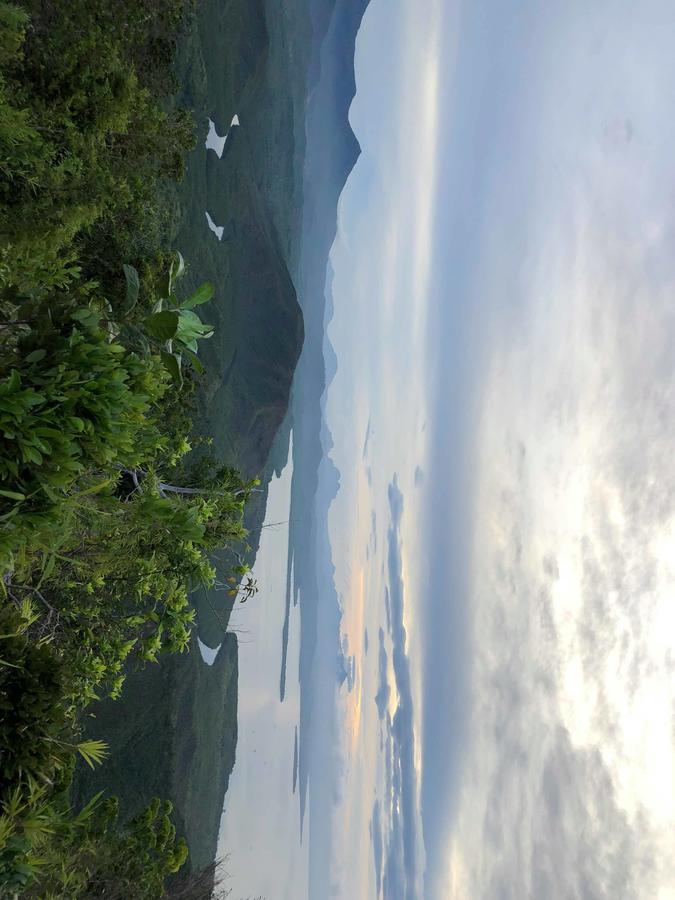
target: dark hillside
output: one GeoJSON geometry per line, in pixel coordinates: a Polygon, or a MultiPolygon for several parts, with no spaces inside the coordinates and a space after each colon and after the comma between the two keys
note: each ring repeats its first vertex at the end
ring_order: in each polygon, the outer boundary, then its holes
{"type": "Polygon", "coordinates": [[[215,439],[218,452],[249,475],[262,473],[276,432],[286,412],[292,378],[303,341],[302,318],[289,268],[287,235],[292,226],[297,198],[294,185],[295,149],[293,105],[288,73],[270,72],[273,59],[264,2],[217,2],[210,0],[199,5],[199,13],[179,55],[178,78],[182,86],[179,101],[192,107],[203,135],[210,116],[221,135],[227,133],[235,113],[242,125],[231,130],[221,159],[200,141],[187,163],[186,177],[177,194],[178,220],[174,242],[191,262],[192,270],[217,285],[217,296],[204,313],[216,327],[216,335],[204,352],[208,373],[208,390],[202,398],[203,417],[215,439]],[[205,212],[224,230],[221,241],[208,229],[205,212]]]}
{"type": "Polygon", "coordinates": [[[111,790],[119,797],[121,808],[135,814],[154,796],[169,797],[174,804],[177,830],[187,837],[190,850],[190,865],[198,870],[215,859],[217,834],[230,773],[234,764],[237,738],[237,642],[234,634],[227,636],[213,666],[202,665],[195,638],[189,653],[164,659],[161,664],[131,673],[119,700],[97,704],[95,733],[114,737],[114,750],[104,769],[80,780],[79,785],[85,796],[91,788],[111,790]]]}

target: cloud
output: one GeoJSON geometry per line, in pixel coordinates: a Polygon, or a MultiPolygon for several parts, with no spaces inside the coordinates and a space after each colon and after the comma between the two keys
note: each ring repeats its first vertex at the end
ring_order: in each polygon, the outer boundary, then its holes
{"type": "Polygon", "coordinates": [[[378,674],[378,690],[375,698],[375,702],[380,720],[383,720],[388,708],[390,696],[390,687],[388,681],[388,659],[385,644],[385,637],[383,629],[379,628],[379,635],[378,674]]]}
{"type": "Polygon", "coordinates": [[[385,586],[384,597],[385,616],[386,622],[386,626],[387,630],[391,635],[392,625],[391,612],[390,595],[389,588],[385,586]]]}
{"type": "Polygon", "coordinates": [[[391,659],[397,702],[393,717],[386,712],[390,689],[386,679],[388,663],[384,642],[385,634],[380,629],[380,684],[378,710],[381,720],[386,716],[384,751],[387,759],[387,801],[384,813],[384,858],[383,895],[392,900],[411,900],[421,896],[420,825],[418,802],[418,779],[415,763],[415,738],[413,701],[410,666],[407,650],[407,637],[404,622],[405,589],[403,579],[400,529],[403,512],[403,498],[395,477],[388,489],[390,520],[387,538],[388,543],[387,564],[389,611],[388,630],[392,646],[391,659]]]}
{"type": "Polygon", "coordinates": [[[383,849],[382,829],[379,800],[376,800],[373,806],[373,810],[370,825],[370,834],[373,846],[373,852],[376,882],[376,895],[379,899],[381,895],[382,885],[383,849]]]}
{"type": "Polygon", "coordinates": [[[576,3],[546,4],[530,11],[503,56],[492,59],[487,97],[498,91],[499,109],[481,108],[493,135],[490,155],[483,160],[475,206],[484,218],[481,235],[475,246],[470,299],[482,307],[484,366],[479,383],[472,519],[472,575],[467,592],[472,710],[458,803],[447,828],[445,878],[437,880],[433,897],[530,898],[672,898],[675,870],[670,844],[675,827],[675,762],[673,653],[675,570],[675,366],[672,349],[675,320],[674,210],[669,186],[675,180],[675,162],[662,141],[671,98],[664,87],[675,75],[675,62],[659,23],[671,12],[667,2],[650,0],[644,5],[612,4],[612,18],[576,3]],[[538,31],[537,52],[522,37],[538,31]]]}
{"type": "MultiPolygon", "coordinates": [[[[673,578],[653,550],[664,530],[658,505],[648,512],[642,500],[656,471],[649,471],[642,454],[634,460],[639,479],[610,478],[617,449],[625,466],[625,429],[598,429],[598,444],[582,459],[567,448],[541,472],[542,458],[553,451],[548,438],[557,414],[548,407],[535,417],[536,433],[527,439],[527,455],[522,462],[520,421],[506,423],[500,440],[505,451],[488,509],[496,530],[479,525],[483,554],[475,604],[474,722],[471,755],[457,830],[481,843],[481,860],[468,853],[473,868],[466,888],[470,894],[487,898],[553,897],[588,898],[652,898],[673,879],[673,864],[664,852],[672,825],[672,739],[673,688],[666,644],[656,631],[673,578]],[[594,474],[578,497],[568,495],[580,463],[594,474]]],[[[591,419],[616,421],[620,409],[593,407],[591,419]]],[[[651,428],[646,434],[651,444],[660,445],[666,436],[651,428]]],[[[659,482],[666,495],[672,490],[664,468],[659,482]]]]}
{"type": "Polygon", "coordinates": [[[636,843],[630,821],[617,801],[612,775],[598,748],[575,748],[567,731],[560,726],[552,735],[551,745],[543,762],[540,786],[541,801],[533,810],[532,830],[534,835],[532,850],[530,881],[534,896],[542,897],[559,895],[601,900],[607,897],[639,897],[649,882],[654,860],[649,843],[636,843]]]}
{"type": "Polygon", "coordinates": [[[368,422],[363,443],[362,455],[362,459],[365,460],[368,454],[369,446],[370,441],[372,432],[372,416],[369,416],[368,422]]]}

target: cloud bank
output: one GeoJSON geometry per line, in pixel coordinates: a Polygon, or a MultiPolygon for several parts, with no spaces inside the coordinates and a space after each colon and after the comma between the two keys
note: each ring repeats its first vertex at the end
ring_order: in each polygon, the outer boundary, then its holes
{"type": "Polygon", "coordinates": [[[557,30],[548,7],[546,59],[528,71],[528,105],[516,128],[499,135],[510,161],[491,197],[490,228],[481,247],[482,271],[475,281],[493,316],[478,439],[471,597],[471,727],[459,806],[448,836],[448,867],[436,896],[498,898],[673,898],[675,867],[670,846],[675,828],[675,614],[672,600],[675,590],[675,365],[672,349],[675,320],[674,209],[670,192],[675,166],[664,132],[672,133],[672,101],[665,87],[675,75],[671,43],[660,26],[672,12],[668,3],[612,4],[589,15],[574,3],[556,6],[557,30]],[[498,248],[504,233],[519,244],[520,254],[506,255],[498,248]]]}

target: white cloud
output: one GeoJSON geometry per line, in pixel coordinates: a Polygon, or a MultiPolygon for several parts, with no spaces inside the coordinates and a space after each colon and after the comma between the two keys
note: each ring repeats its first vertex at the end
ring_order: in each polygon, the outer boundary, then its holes
{"type": "Polygon", "coordinates": [[[675,220],[669,185],[675,181],[675,162],[663,137],[674,112],[668,90],[675,68],[656,13],[667,4],[627,8],[605,27],[598,48],[593,17],[567,22],[568,58],[553,54],[541,72],[543,115],[526,123],[515,152],[528,160],[534,201],[521,217],[496,194],[492,222],[495,234],[510,226],[523,236],[523,256],[504,260],[484,247],[482,284],[496,320],[482,402],[473,558],[472,730],[458,814],[450,841],[447,892],[458,897],[667,898],[675,885],[672,836],[675,831],[675,510],[675,355],[675,259],[672,251],[675,220]],[[510,304],[500,306],[495,287],[510,304]]]}

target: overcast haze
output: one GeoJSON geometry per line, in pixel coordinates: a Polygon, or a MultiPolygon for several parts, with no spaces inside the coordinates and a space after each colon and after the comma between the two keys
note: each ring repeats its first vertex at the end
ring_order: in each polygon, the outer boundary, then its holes
{"type": "MultiPolygon", "coordinates": [[[[341,641],[352,670],[334,694],[340,744],[324,761],[322,777],[330,780],[330,830],[313,830],[301,853],[295,812],[277,819],[290,797],[294,701],[284,714],[284,762],[269,793],[271,829],[260,868],[285,878],[268,896],[304,897],[313,853],[330,859],[324,896],[406,898],[584,898],[675,898],[675,393],[675,8],[670,0],[531,0],[372,0],[356,43],[357,94],[349,118],[363,151],[341,198],[338,234],[331,256],[334,317],[326,327],[339,367],[325,397],[325,418],[334,442],[329,456],[340,473],[340,489],[327,517],[335,584],[342,610],[341,641]]],[[[248,695],[245,646],[240,681],[243,722],[265,689],[259,678],[248,695]]],[[[269,666],[269,689],[277,708],[278,653],[250,657],[258,673],[269,666]]],[[[248,870],[236,889],[255,894],[264,875],[248,870]]],[[[252,765],[239,748],[239,778],[252,765]]],[[[244,823],[249,792],[236,813],[244,823]]]]}

